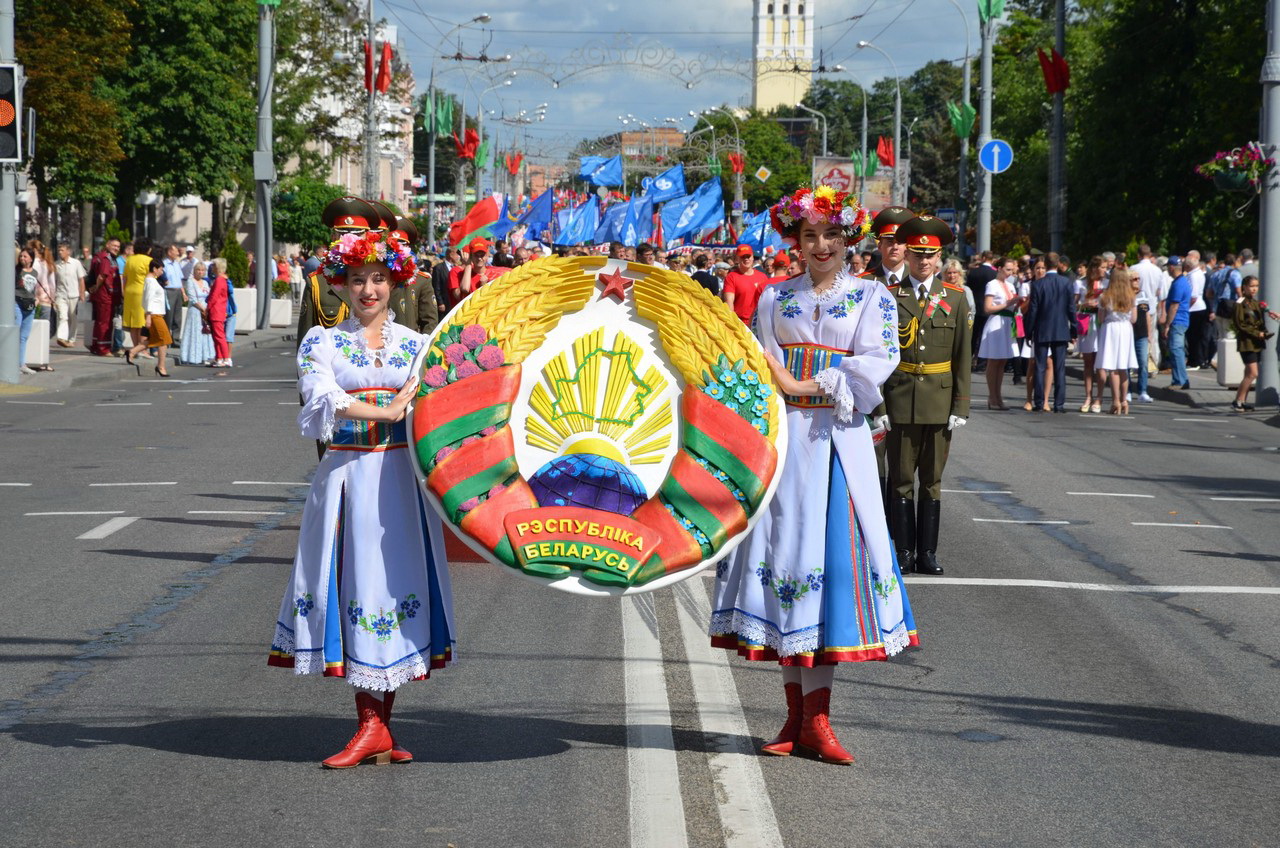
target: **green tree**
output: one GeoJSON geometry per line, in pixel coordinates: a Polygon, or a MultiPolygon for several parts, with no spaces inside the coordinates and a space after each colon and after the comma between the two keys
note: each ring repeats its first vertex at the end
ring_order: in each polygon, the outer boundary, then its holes
{"type": "Polygon", "coordinates": [[[328,203],[346,194],[347,189],[307,176],[294,176],[284,181],[273,205],[273,233],[277,241],[299,244],[310,249],[328,244],[330,231],[321,219],[321,214],[328,203]]]}
{"type": "Polygon", "coordinates": [[[20,0],[16,3],[15,38],[17,57],[25,69],[24,103],[38,112],[36,154],[29,167],[42,206],[57,202],[110,201],[115,180],[115,167],[125,156],[120,144],[121,122],[116,102],[103,91],[102,76],[121,72],[129,60],[130,38],[129,12],[134,9],[134,1],[80,0],[74,3],[57,4],[33,0],[20,0]]]}
{"type": "Polygon", "coordinates": [[[237,289],[247,287],[249,280],[249,263],[247,255],[240,243],[236,233],[229,232],[224,243],[220,255],[227,261],[227,275],[237,289]]]}

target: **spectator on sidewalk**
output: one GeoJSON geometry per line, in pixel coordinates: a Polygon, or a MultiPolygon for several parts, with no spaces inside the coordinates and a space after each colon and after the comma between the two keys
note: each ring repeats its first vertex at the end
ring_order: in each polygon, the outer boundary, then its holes
{"type": "Polygon", "coordinates": [[[1150,349],[1150,334],[1155,325],[1153,308],[1154,303],[1149,299],[1138,272],[1131,269],[1129,274],[1134,291],[1134,302],[1135,318],[1133,329],[1137,379],[1137,392],[1136,403],[1153,403],[1152,399],[1148,392],[1148,382],[1151,366],[1149,355],[1150,349]]]}
{"type": "Polygon", "coordinates": [[[210,327],[211,340],[214,348],[213,367],[225,367],[231,362],[231,351],[228,342],[230,332],[234,332],[234,325],[230,325],[231,305],[231,285],[226,275],[226,258],[219,257],[212,261],[213,278],[209,286],[204,313],[210,327]]]}
{"type": "Polygon", "coordinates": [[[1096,361],[1100,382],[1109,382],[1112,401],[1110,414],[1129,414],[1129,370],[1138,365],[1134,342],[1134,324],[1136,316],[1133,272],[1120,264],[1112,272],[1109,283],[1098,299],[1098,347],[1096,361]]]}
{"type": "Polygon", "coordinates": [[[1236,304],[1239,298],[1243,279],[1239,270],[1240,260],[1234,253],[1226,253],[1222,265],[1217,269],[1208,284],[1209,320],[1213,323],[1218,339],[1227,339],[1234,335],[1233,327],[1236,304]]]}
{"type": "Polygon", "coordinates": [[[34,253],[28,248],[23,248],[18,254],[18,265],[15,276],[15,323],[19,329],[19,373],[29,375],[37,372],[26,365],[26,347],[33,325],[36,308],[36,292],[38,285],[38,277],[34,269],[34,253]]]}
{"type": "Polygon", "coordinates": [[[179,363],[185,365],[207,365],[214,360],[214,347],[211,329],[207,317],[207,303],[210,286],[206,276],[207,268],[204,262],[197,262],[193,265],[191,275],[185,283],[185,293],[188,306],[185,321],[186,330],[181,340],[179,363]]]}
{"type": "MultiPolygon", "coordinates": [[[[994,262],[994,256],[991,251],[983,251],[977,258],[979,263],[968,271],[965,277],[965,284],[975,301],[976,311],[974,315],[972,350],[976,352],[976,359],[986,358],[981,352],[982,344],[981,340],[985,338],[984,326],[988,318],[986,304],[990,291],[990,283],[997,279],[999,268],[994,262]]],[[[988,369],[988,383],[990,380],[990,370],[988,369]]]]}
{"type": "Polygon", "coordinates": [[[1186,340],[1187,371],[1197,370],[1208,365],[1212,358],[1209,348],[1214,345],[1208,320],[1209,312],[1205,298],[1206,276],[1201,260],[1201,254],[1196,250],[1190,250],[1183,258],[1184,274],[1188,279],[1191,297],[1191,302],[1188,309],[1189,319],[1186,340]]]}
{"type": "Polygon", "coordinates": [[[98,356],[110,356],[113,352],[113,319],[120,304],[119,285],[119,276],[117,272],[116,257],[120,250],[120,241],[116,238],[108,238],[103,248],[91,261],[89,267],[89,286],[88,295],[93,311],[93,328],[90,352],[98,356]]]}
{"type": "Polygon", "coordinates": [[[67,348],[72,347],[76,341],[78,328],[77,311],[79,304],[86,300],[86,270],[78,259],[72,257],[70,245],[63,242],[59,247],[59,257],[55,265],[55,296],[54,307],[58,317],[56,340],[59,347],[67,348]]]}
{"type": "MultiPolygon", "coordinates": [[[[1081,413],[1101,413],[1101,399],[1104,382],[1098,374],[1096,360],[1100,330],[1098,316],[1099,300],[1108,283],[1103,271],[1104,261],[1101,256],[1094,256],[1087,265],[1084,277],[1075,281],[1074,288],[1076,303],[1076,320],[1083,334],[1078,337],[1076,349],[1082,356],[1085,399],[1080,409],[1081,413]]],[[[1114,266],[1111,273],[1114,278],[1115,270],[1114,266]]]]}
{"type": "Polygon", "coordinates": [[[997,276],[985,284],[983,300],[983,312],[988,317],[981,336],[978,357],[985,360],[988,394],[987,409],[1007,410],[1002,398],[1002,383],[1006,362],[1015,355],[1016,332],[1015,317],[1022,301],[1017,292],[1017,262],[1010,258],[1002,258],[997,265],[997,276]]]}
{"type": "Polygon", "coordinates": [[[129,348],[137,348],[142,341],[142,329],[147,323],[146,312],[143,305],[143,296],[147,276],[152,259],[148,252],[151,246],[146,240],[141,240],[133,246],[134,252],[128,256],[124,263],[123,278],[123,305],[122,326],[129,332],[129,348]]]}
{"type": "Polygon", "coordinates": [[[1033,405],[1036,410],[1045,411],[1049,402],[1048,387],[1053,386],[1052,410],[1056,413],[1066,413],[1065,364],[1068,341],[1076,337],[1074,302],[1074,287],[1069,279],[1057,271],[1060,259],[1056,253],[1051,252],[1037,258],[1033,268],[1039,277],[1032,285],[1027,315],[1028,330],[1035,343],[1036,367],[1036,384],[1033,405]],[[1052,383],[1047,383],[1050,372],[1052,383]]]}
{"type": "Polygon", "coordinates": [[[165,323],[171,334],[181,335],[181,323],[186,297],[184,290],[186,275],[183,274],[178,244],[170,244],[166,250],[166,255],[163,261],[163,274],[160,281],[165,289],[166,304],[165,323]]]}
{"type": "Polygon", "coordinates": [[[1161,334],[1167,343],[1172,369],[1172,388],[1190,389],[1187,371],[1187,331],[1190,324],[1189,311],[1192,298],[1190,281],[1187,275],[1179,273],[1183,261],[1178,256],[1170,256],[1168,262],[1172,278],[1165,304],[1165,315],[1161,325],[1161,334]]]}
{"type": "Polygon", "coordinates": [[[1237,303],[1233,319],[1238,351],[1244,363],[1244,374],[1231,409],[1237,412],[1254,410],[1254,405],[1246,403],[1249,391],[1257,377],[1261,352],[1265,349],[1266,341],[1275,334],[1265,330],[1264,310],[1273,320],[1280,321],[1280,314],[1269,310],[1257,300],[1259,281],[1254,275],[1243,278],[1241,289],[1241,297],[1237,303]]]}
{"type": "Polygon", "coordinates": [[[1245,248],[1239,253],[1240,265],[1239,270],[1242,276],[1251,276],[1260,277],[1259,264],[1253,251],[1249,248],[1245,248]]]}
{"type": "MultiPolygon", "coordinates": [[[[148,349],[154,349],[156,358],[155,373],[160,377],[169,377],[165,367],[167,348],[173,341],[165,318],[168,302],[164,286],[160,283],[165,271],[164,263],[148,257],[148,269],[144,280],[143,305],[146,316],[146,340],[136,344],[126,352],[126,362],[134,365],[134,357],[148,349]]],[[[142,368],[137,365],[139,376],[142,368]]]]}
{"type": "Polygon", "coordinates": [[[194,272],[195,265],[198,261],[195,254],[195,247],[189,244],[185,249],[185,254],[180,263],[181,270],[184,280],[190,279],[194,272]]]}
{"type": "Polygon", "coordinates": [[[699,251],[693,258],[694,272],[691,277],[716,297],[720,296],[719,279],[707,270],[711,259],[706,251],[699,251]]]}
{"type": "Polygon", "coordinates": [[[751,325],[760,295],[770,280],[765,274],[754,267],[754,253],[749,245],[737,245],[735,252],[736,263],[734,270],[727,272],[722,292],[722,299],[748,327],[751,325]]]}

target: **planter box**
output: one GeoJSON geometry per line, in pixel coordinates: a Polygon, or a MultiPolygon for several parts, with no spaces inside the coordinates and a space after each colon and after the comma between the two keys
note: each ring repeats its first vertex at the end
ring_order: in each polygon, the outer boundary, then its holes
{"type": "Polygon", "coordinates": [[[1222,191],[1235,192],[1246,192],[1254,190],[1246,172],[1240,171],[1225,171],[1213,174],[1213,180],[1215,187],[1222,191]]]}
{"type": "MultiPolygon", "coordinates": [[[[51,327],[48,318],[33,318],[32,326],[25,348],[25,363],[29,366],[50,364],[51,327]]],[[[14,339],[20,338],[18,333],[15,327],[14,339]]]]}
{"type": "Polygon", "coordinates": [[[257,290],[248,288],[235,288],[234,295],[237,309],[235,330],[237,335],[242,334],[247,334],[257,328],[258,315],[257,290]]]}
{"type": "Polygon", "coordinates": [[[1243,378],[1244,366],[1240,354],[1236,351],[1236,339],[1219,339],[1217,343],[1217,381],[1220,386],[1229,387],[1238,387],[1243,378]]]}
{"type": "Polygon", "coordinates": [[[290,326],[292,322],[292,318],[293,302],[291,298],[276,298],[271,301],[269,309],[269,323],[272,328],[281,328],[290,326]]]}

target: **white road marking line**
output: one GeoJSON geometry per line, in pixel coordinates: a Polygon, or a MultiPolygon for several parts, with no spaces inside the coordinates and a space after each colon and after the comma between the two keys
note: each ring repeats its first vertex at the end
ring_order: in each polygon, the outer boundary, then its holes
{"type": "Polygon", "coordinates": [[[688,843],[672,729],[669,704],[653,599],[650,594],[622,598],[621,611],[624,648],[624,669],[627,733],[627,766],[629,789],[629,841],[631,848],[687,848],[688,843]]]}
{"type": "Polygon", "coordinates": [[[0,482],[0,486],[5,487],[29,487],[33,484],[30,483],[14,482],[0,482]]]}
{"type": "Polygon", "coordinates": [[[1065,589],[1134,594],[1243,594],[1280,595],[1280,587],[1211,585],[1140,585],[1084,583],[1050,580],[907,576],[904,580],[913,587],[937,585],[1011,587],[1065,589]]]}
{"type": "Polygon", "coordinates": [[[1064,520],[1025,520],[1003,519],[981,518],[973,518],[972,520],[976,522],[991,523],[999,523],[1029,525],[1066,525],[1071,522],[1064,520]]]}
{"type": "Polygon", "coordinates": [[[955,494],[995,494],[1010,495],[1013,493],[1009,490],[978,490],[956,489],[941,489],[941,492],[955,494]]]}
{"type": "Polygon", "coordinates": [[[243,405],[243,402],[236,401],[234,402],[229,401],[221,402],[200,402],[187,402],[187,405],[243,405]]]}
{"type": "MultiPolygon", "coordinates": [[[[687,581],[676,587],[677,616],[685,646],[700,723],[709,738],[708,766],[713,782],[726,848],[755,848],[759,846],[781,846],[783,842],[760,766],[761,755],[749,747],[752,737],[744,715],[726,652],[711,648],[703,623],[710,621],[711,609],[705,588],[687,581]]],[[[782,700],[781,674],[776,679],[778,700],[782,700]]]]}
{"type": "Polygon", "coordinates": [[[236,510],[189,510],[186,514],[193,515],[286,515],[284,511],[258,511],[236,510]]]}
{"type": "Polygon", "coordinates": [[[216,379],[208,378],[200,378],[198,379],[181,380],[171,381],[177,384],[187,385],[194,384],[211,384],[216,382],[219,385],[232,384],[275,383],[280,383],[297,384],[297,379],[260,379],[238,378],[220,378],[216,379]]]}
{"type": "Polygon", "coordinates": [[[303,482],[281,481],[252,481],[238,480],[232,482],[232,485],[267,485],[290,486],[305,486],[309,484],[303,482]]]}
{"type": "Polygon", "coordinates": [[[145,406],[149,406],[153,404],[150,402],[109,402],[105,403],[95,403],[94,407],[122,407],[145,406]]]}
{"type": "Polygon", "coordinates": [[[1206,415],[1194,418],[1174,418],[1170,420],[1181,422],[1193,422],[1197,423],[1205,421],[1225,422],[1239,419],[1226,416],[1212,415],[1206,415]]]}
{"type": "Polygon", "coordinates": [[[284,405],[297,406],[297,403],[292,401],[287,401],[285,402],[278,402],[277,405],[284,405]]]}
{"type": "Polygon", "coordinates": [[[1187,523],[1144,522],[1131,522],[1132,526],[1171,527],[1214,529],[1225,529],[1230,531],[1233,527],[1222,525],[1187,523]]]}
{"type": "Polygon", "coordinates": [[[1081,496],[1094,496],[1117,497],[1142,498],[1153,498],[1156,496],[1152,494],[1122,493],[1094,492],[1067,492],[1068,495],[1081,496]]]}
{"type": "Polygon", "coordinates": [[[254,388],[250,389],[230,389],[229,392],[234,393],[259,392],[277,392],[281,389],[273,388],[254,388]]]}
{"type": "Polygon", "coordinates": [[[71,516],[94,515],[122,515],[124,510],[113,510],[111,511],[63,511],[41,512],[32,512],[24,513],[24,517],[43,516],[71,516]]]}
{"type": "Polygon", "coordinates": [[[162,482],[121,482],[93,483],[87,484],[91,487],[136,487],[177,485],[177,481],[166,481],[162,482]]]}
{"type": "Polygon", "coordinates": [[[1213,501],[1234,502],[1248,502],[1271,503],[1276,503],[1280,502],[1280,498],[1262,497],[1250,497],[1242,496],[1238,497],[1232,496],[1218,496],[1209,498],[1213,501]]]}
{"type": "Polygon", "coordinates": [[[7,400],[5,403],[23,405],[59,405],[57,406],[65,405],[65,402],[37,401],[7,400]]]}
{"type": "Polygon", "coordinates": [[[211,391],[210,389],[173,389],[168,391],[171,393],[207,393],[211,391]]]}
{"type": "Polygon", "coordinates": [[[117,517],[111,519],[96,527],[76,537],[78,540],[95,540],[105,538],[133,523],[138,520],[138,517],[117,517]]]}

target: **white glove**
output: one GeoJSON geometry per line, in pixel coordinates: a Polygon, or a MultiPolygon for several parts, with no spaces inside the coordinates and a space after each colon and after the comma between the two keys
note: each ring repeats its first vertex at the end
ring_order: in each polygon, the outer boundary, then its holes
{"type": "Polygon", "coordinates": [[[952,414],[949,418],[947,427],[948,431],[953,431],[960,428],[966,424],[966,419],[952,414]]]}
{"type": "Polygon", "coordinates": [[[890,421],[888,415],[882,415],[872,419],[872,429],[881,430],[887,432],[891,430],[890,421]]]}

